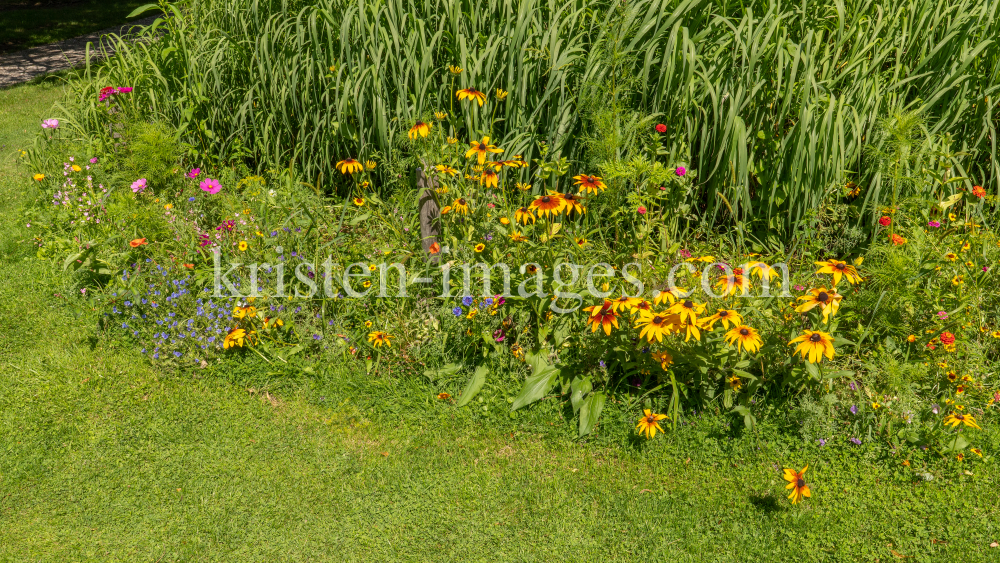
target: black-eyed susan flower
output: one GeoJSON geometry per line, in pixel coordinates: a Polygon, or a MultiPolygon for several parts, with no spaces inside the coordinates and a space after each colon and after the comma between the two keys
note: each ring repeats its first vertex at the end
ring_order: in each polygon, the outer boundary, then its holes
{"type": "Polygon", "coordinates": [[[456,169],[450,166],[441,164],[435,166],[435,169],[439,172],[451,176],[455,176],[458,172],[456,169]]]}
{"type": "Polygon", "coordinates": [[[606,189],[606,185],[602,182],[602,177],[590,175],[578,175],[573,177],[576,181],[574,185],[579,186],[579,191],[594,194],[596,194],[606,189]]]}
{"type": "Polygon", "coordinates": [[[731,322],[734,327],[743,324],[743,319],[739,313],[735,310],[728,310],[719,308],[717,313],[703,320],[707,329],[711,330],[716,322],[721,323],[724,329],[728,329],[731,322]]]}
{"type": "Polygon", "coordinates": [[[685,342],[688,342],[692,337],[699,341],[701,336],[701,326],[699,322],[684,322],[678,325],[679,330],[684,332],[685,336],[685,342]]]}
{"type": "Polygon", "coordinates": [[[464,198],[458,198],[453,202],[452,206],[455,212],[465,215],[469,213],[470,209],[468,201],[464,198]]]}
{"type": "Polygon", "coordinates": [[[699,304],[689,299],[679,300],[666,310],[670,313],[678,315],[682,322],[698,323],[698,317],[704,310],[704,305],[699,304]]]}
{"type": "Polygon", "coordinates": [[[498,176],[496,172],[492,169],[488,169],[483,171],[480,177],[480,184],[489,187],[498,188],[498,176]]]}
{"type": "Polygon", "coordinates": [[[602,304],[589,307],[583,309],[588,315],[587,324],[591,326],[592,332],[596,332],[598,328],[602,328],[606,334],[610,336],[612,326],[619,329],[618,314],[614,309],[612,302],[606,299],[602,304]]]}
{"type": "Polygon", "coordinates": [[[472,88],[465,88],[467,89],[458,90],[456,94],[458,99],[463,100],[467,99],[470,101],[478,102],[479,107],[483,106],[486,100],[486,96],[484,93],[472,88]]]}
{"type": "Polygon", "coordinates": [[[734,374],[726,380],[733,391],[738,391],[743,388],[743,383],[740,377],[734,374]]]}
{"type": "Polygon", "coordinates": [[[791,500],[792,504],[796,504],[804,498],[809,498],[811,495],[810,490],[804,479],[804,474],[808,468],[807,464],[802,470],[798,472],[789,468],[784,469],[783,479],[789,482],[786,488],[792,491],[788,497],[791,500]]]}
{"type": "Polygon", "coordinates": [[[227,349],[235,347],[243,347],[245,343],[251,343],[253,332],[248,333],[245,329],[237,327],[229,331],[229,332],[224,339],[223,348],[227,349]]]}
{"type": "Polygon", "coordinates": [[[981,449],[977,448],[971,448],[970,451],[975,454],[981,458],[983,457],[983,455],[981,449]]]}
{"type": "Polygon", "coordinates": [[[663,432],[663,429],[659,426],[659,421],[666,419],[667,415],[653,413],[650,409],[644,409],[644,415],[640,418],[636,427],[638,434],[642,435],[645,434],[648,439],[652,439],[657,431],[663,432]]]}
{"type": "Polygon", "coordinates": [[[945,425],[949,425],[953,428],[962,425],[982,430],[981,428],[976,422],[973,416],[969,414],[959,413],[955,413],[953,412],[946,416],[943,422],[945,425]]]}
{"type": "Polygon", "coordinates": [[[365,200],[364,199],[359,197],[355,197],[354,199],[353,197],[353,204],[358,207],[360,207],[364,205],[365,204],[365,200]]]}
{"type": "Polygon", "coordinates": [[[849,283],[856,284],[862,280],[855,267],[844,262],[833,259],[823,262],[815,262],[815,264],[822,267],[815,273],[820,274],[832,274],[833,278],[833,285],[837,286],[842,277],[846,278],[849,283]]]}
{"type": "Polygon", "coordinates": [[[748,326],[742,325],[736,326],[725,334],[726,341],[731,345],[735,345],[738,351],[745,350],[749,353],[753,354],[759,351],[762,344],[762,340],[756,330],[748,326]]]}
{"type": "Polygon", "coordinates": [[[682,288],[673,287],[665,291],[658,291],[654,296],[653,305],[661,305],[665,303],[672,305],[683,295],[687,295],[688,291],[682,288]]]}
{"type": "Polygon", "coordinates": [[[950,252],[945,255],[945,258],[949,260],[950,261],[954,261],[958,258],[957,254],[953,253],[954,252],[950,252]]]}
{"type": "Polygon", "coordinates": [[[456,75],[460,74],[463,70],[462,68],[456,65],[449,65],[448,69],[450,73],[456,75]]]}
{"type": "Polygon", "coordinates": [[[530,205],[530,208],[536,210],[539,216],[545,217],[551,213],[553,217],[557,216],[563,208],[563,199],[556,193],[551,193],[546,195],[537,197],[530,205]]]}
{"type": "Polygon", "coordinates": [[[343,174],[352,174],[363,171],[364,167],[362,163],[352,158],[347,158],[347,159],[340,161],[336,164],[336,168],[343,174]]]}
{"type": "Polygon", "coordinates": [[[762,279],[766,276],[769,281],[773,279],[779,275],[778,271],[774,268],[763,262],[751,262],[747,264],[747,269],[751,275],[755,275],[758,279],[762,279]]]}
{"type": "Polygon", "coordinates": [[[369,159],[370,160],[366,160],[365,165],[368,170],[373,170],[377,167],[377,163],[373,160],[369,159]]]}
{"type": "Polygon", "coordinates": [[[833,359],[835,352],[833,345],[832,336],[828,333],[818,331],[804,330],[803,334],[789,342],[789,345],[799,343],[795,351],[801,354],[803,359],[808,358],[809,363],[819,363],[824,355],[829,360],[833,359]]]}
{"type": "Polygon", "coordinates": [[[513,231],[509,236],[510,239],[515,242],[523,242],[527,240],[519,231],[513,231]]]}
{"type": "Polygon", "coordinates": [[[238,244],[238,249],[241,251],[246,251],[248,247],[248,243],[245,241],[240,241],[238,244]]]}
{"type": "Polygon", "coordinates": [[[445,112],[434,112],[434,116],[438,121],[445,120],[448,116],[449,115],[445,112]]]}
{"type": "Polygon", "coordinates": [[[470,158],[476,155],[479,165],[483,165],[490,153],[498,154],[503,152],[504,150],[490,144],[490,139],[488,136],[484,136],[480,141],[474,141],[470,142],[471,148],[466,152],[465,157],[470,158]]]}
{"type": "Polygon", "coordinates": [[[506,91],[499,88],[497,88],[495,94],[497,99],[501,101],[505,100],[507,97],[509,93],[506,91]]]}
{"type": "Polygon", "coordinates": [[[640,334],[640,338],[646,338],[649,343],[655,342],[662,342],[663,337],[668,335],[675,331],[675,326],[680,322],[677,316],[665,313],[658,313],[651,311],[643,311],[639,315],[636,321],[635,328],[641,328],[640,334]]]}
{"type": "Polygon", "coordinates": [[[533,223],[537,220],[532,210],[526,207],[522,207],[515,211],[515,221],[521,224],[527,225],[529,221],[533,223]]]}
{"type": "Polygon", "coordinates": [[[480,253],[484,251],[485,249],[485,244],[481,243],[475,245],[474,249],[476,253],[480,253]]]}
{"type": "Polygon", "coordinates": [[[576,237],[575,236],[574,241],[578,247],[584,247],[588,245],[589,244],[588,240],[584,237],[576,237]]]}
{"type": "Polygon", "coordinates": [[[720,276],[714,287],[722,289],[721,296],[725,297],[733,294],[739,291],[741,295],[746,295],[750,286],[749,279],[742,274],[742,269],[736,269],[732,274],[720,276]]]}
{"type": "Polygon", "coordinates": [[[842,296],[836,292],[836,288],[827,290],[824,286],[819,288],[811,289],[808,294],[797,299],[805,302],[794,309],[797,312],[806,312],[816,307],[820,307],[824,323],[828,322],[829,316],[837,314],[842,296]]]}
{"type": "Polygon", "coordinates": [[[573,194],[559,194],[563,201],[564,209],[567,215],[572,212],[579,214],[583,214],[586,213],[586,209],[581,204],[582,199],[578,196],[573,194]]]}
{"type": "Polygon", "coordinates": [[[617,298],[612,301],[615,312],[622,311],[631,310],[643,300],[637,297],[623,296],[617,298]]]}
{"type": "Polygon", "coordinates": [[[369,343],[376,347],[380,347],[384,345],[391,348],[391,343],[390,339],[394,337],[389,334],[382,331],[376,331],[369,333],[368,338],[369,343]]]}
{"type": "Polygon", "coordinates": [[[430,129],[432,125],[421,121],[417,121],[413,127],[409,130],[408,135],[410,139],[417,139],[419,135],[419,137],[426,138],[429,134],[430,129]]]}
{"type": "Polygon", "coordinates": [[[450,137],[450,136],[446,138],[446,143],[449,144],[456,144],[458,141],[458,139],[454,137],[450,137]]]}
{"type": "Polygon", "coordinates": [[[673,357],[667,352],[660,352],[651,354],[651,356],[655,361],[659,363],[662,369],[667,370],[669,366],[673,363],[673,357]]]}

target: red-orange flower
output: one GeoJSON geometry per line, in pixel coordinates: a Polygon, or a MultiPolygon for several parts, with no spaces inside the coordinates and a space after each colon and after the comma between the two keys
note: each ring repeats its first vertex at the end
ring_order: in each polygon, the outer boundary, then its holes
{"type": "Polygon", "coordinates": [[[943,332],[940,336],[940,340],[942,344],[946,346],[952,346],[955,342],[955,335],[949,332],[943,332]]]}
{"type": "Polygon", "coordinates": [[[139,238],[141,239],[133,239],[133,240],[129,242],[130,247],[135,248],[136,248],[142,245],[146,245],[148,241],[144,238],[139,238]]]}
{"type": "Polygon", "coordinates": [[[981,186],[976,185],[975,187],[974,185],[972,192],[976,197],[981,198],[985,197],[986,193],[984,188],[981,186]]]}

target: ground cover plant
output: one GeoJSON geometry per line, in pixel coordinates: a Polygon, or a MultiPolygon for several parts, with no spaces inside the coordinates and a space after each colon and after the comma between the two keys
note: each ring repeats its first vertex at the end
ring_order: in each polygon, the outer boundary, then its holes
{"type": "MultiPolygon", "coordinates": [[[[559,138],[562,122],[510,117],[547,107],[532,89],[501,83],[477,90],[467,59],[426,62],[436,70],[420,83],[431,95],[422,107],[375,113],[394,123],[384,144],[355,120],[356,140],[326,139],[308,151],[300,141],[282,143],[300,154],[267,155],[258,118],[295,120],[302,112],[267,109],[228,134],[193,121],[155,55],[212,18],[191,18],[211,2],[166,7],[174,16],[161,38],[70,82],[71,94],[36,122],[38,134],[16,154],[18,175],[32,188],[22,213],[37,263],[50,265],[67,307],[91,324],[93,342],[116,346],[162,374],[212,376],[250,388],[271,404],[285,395],[351,397],[361,413],[413,421],[447,420],[514,433],[554,434],[580,448],[613,448],[641,461],[645,452],[668,448],[667,458],[733,460],[737,449],[759,464],[762,439],[780,456],[770,484],[801,511],[833,492],[816,474],[830,463],[856,463],[913,488],[980,475],[992,480],[999,381],[994,367],[1000,346],[995,270],[999,258],[993,156],[964,139],[968,124],[931,104],[902,100],[865,118],[865,141],[853,149],[859,172],[827,178],[823,190],[802,187],[832,171],[797,181],[775,212],[740,210],[733,193],[720,191],[710,158],[735,171],[734,153],[676,140],[674,128],[712,126],[651,111],[623,92],[641,87],[594,75],[565,94],[582,110],[569,141],[559,138]],[[433,243],[420,239],[429,222],[420,212],[430,198],[438,208],[433,243]],[[510,266],[509,288],[500,274],[486,280],[496,263],[510,266]],[[696,453],[699,440],[725,453],[696,453]]],[[[317,7],[256,5],[273,25],[317,7]]],[[[979,48],[989,67],[989,42],[967,35],[953,53],[979,48]]],[[[760,155],[763,169],[782,168],[786,154],[776,151],[760,155]]],[[[222,116],[229,98],[207,97],[198,103],[222,116]]],[[[749,503],[775,510],[778,497],[763,492],[749,503]]],[[[993,92],[996,75],[988,72],[974,95],[993,92]]],[[[364,63],[332,65],[348,75],[366,72],[364,63]]],[[[605,32],[630,15],[611,9],[605,32]]],[[[715,25],[748,16],[722,11],[715,25]]],[[[977,515],[985,513],[976,496],[964,497],[977,515]]],[[[977,530],[975,554],[991,549],[977,530]]],[[[617,60],[605,41],[595,54],[617,60]]],[[[749,191],[746,202],[761,204],[763,192],[749,191]]],[[[247,104],[270,104],[251,92],[247,104]]],[[[823,559],[829,546],[808,556],[823,559]]]]}

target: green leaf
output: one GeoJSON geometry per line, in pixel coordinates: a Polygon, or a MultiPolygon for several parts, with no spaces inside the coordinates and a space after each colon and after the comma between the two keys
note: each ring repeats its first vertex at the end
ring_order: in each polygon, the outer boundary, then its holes
{"type": "Polygon", "coordinates": [[[554,385],[561,370],[548,364],[541,355],[533,354],[530,362],[533,366],[533,375],[527,378],[524,385],[513,403],[511,410],[513,411],[539,400],[545,396],[554,385]]]}
{"type": "Polygon", "coordinates": [[[150,10],[159,9],[159,4],[152,3],[141,6],[137,8],[129,14],[126,18],[132,18],[142,14],[150,10]]]}
{"type": "Polygon", "coordinates": [[[485,366],[478,366],[461,394],[459,399],[456,404],[459,407],[467,405],[479,392],[485,383],[489,369],[485,366]]]}
{"type": "Polygon", "coordinates": [[[583,378],[574,378],[570,386],[571,394],[571,403],[573,408],[574,414],[578,413],[582,404],[584,396],[588,394],[592,389],[591,377],[588,376],[583,378]]]}
{"type": "Polygon", "coordinates": [[[432,382],[438,379],[446,376],[453,375],[459,371],[464,367],[463,364],[457,363],[450,363],[439,368],[434,368],[423,371],[423,375],[427,377],[432,382]]]}
{"type": "Polygon", "coordinates": [[[606,401],[606,395],[602,392],[595,392],[589,394],[584,401],[580,409],[579,432],[579,437],[585,436],[591,432],[599,419],[606,401]]]}

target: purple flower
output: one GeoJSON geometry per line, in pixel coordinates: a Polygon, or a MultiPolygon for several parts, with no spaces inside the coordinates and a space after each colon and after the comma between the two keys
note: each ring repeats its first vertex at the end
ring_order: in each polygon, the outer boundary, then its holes
{"type": "Polygon", "coordinates": [[[821,439],[816,440],[819,442],[820,447],[822,447],[826,445],[826,440],[821,438],[821,439]]]}
{"type": "Polygon", "coordinates": [[[853,391],[857,390],[856,389],[856,385],[855,382],[851,381],[849,384],[849,388],[853,391]]]}
{"type": "Polygon", "coordinates": [[[200,173],[200,168],[195,168],[191,170],[186,174],[188,178],[193,179],[197,177],[200,173]]]}
{"type": "Polygon", "coordinates": [[[196,198],[192,196],[193,197],[189,197],[188,200],[190,202],[194,202],[196,198]]]}
{"type": "Polygon", "coordinates": [[[472,305],[473,299],[471,296],[465,296],[462,300],[463,305],[468,306],[472,305]]]}
{"type": "Polygon", "coordinates": [[[456,316],[460,316],[463,314],[463,310],[461,309],[462,308],[457,306],[452,309],[452,313],[456,316]]]}
{"type": "Polygon", "coordinates": [[[684,176],[686,173],[686,168],[683,166],[679,166],[675,168],[675,173],[679,176],[684,176]]]}
{"type": "Polygon", "coordinates": [[[95,164],[98,162],[98,158],[96,157],[94,157],[89,160],[89,161],[91,164],[95,164]]]}
{"type": "Polygon", "coordinates": [[[599,360],[599,364],[601,368],[606,368],[606,362],[602,359],[603,360],[599,360]]]}
{"type": "Polygon", "coordinates": [[[860,445],[862,443],[861,440],[853,437],[849,439],[851,440],[850,441],[856,445],[860,445]]]}
{"type": "Polygon", "coordinates": [[[852,405],[849,410],[853,414],[857,414],[857,407],[856,405],[852,405]]]}
{"type": "Polygon", "coordinates": [[[205,179],[200,184],[200,188],[204,191],[208,193],[213,195],[218,193],[221,189],[221,184],[217,180],[213,179],[205,179]]]}
{"type": "Polygon", "coordinates": [[[47,119],[42,122],[42,128],[54,129],[59,127],[59,123],[58,119],[47,119]]]}
{"type": "Polygon", "coordinates": [[[147,180],[144,178],[142,178],[137,180],[131,184],[131,188],[134,193],[141,193],[146,189],[147,185],[147,180]]]}
{"type": "Polygon", "coordinates": [[[927,225],[933,228],[937,228],[941,226],[941,224],[937,221],[930,221],[927,225]]]}

